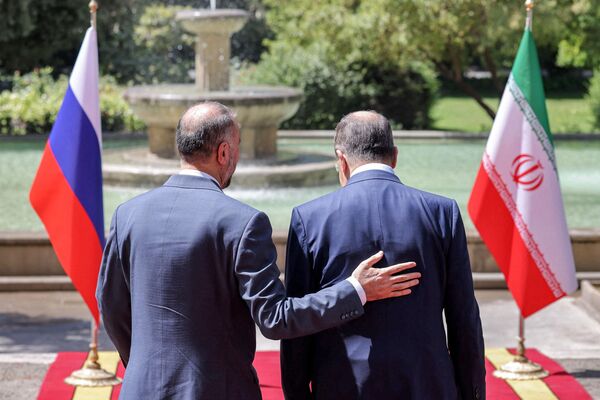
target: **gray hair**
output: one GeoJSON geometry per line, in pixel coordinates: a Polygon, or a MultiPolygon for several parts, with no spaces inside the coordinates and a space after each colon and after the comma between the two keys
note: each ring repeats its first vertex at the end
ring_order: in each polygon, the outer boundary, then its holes
{"type": "Polygon", "coordinates": [[[349,159],[350,163],[363,162],[385,162],[391,160],[394,155],[394,147],[392,130],[389,121],[382,115],[374,111],[358,111],[344,116],[337,125],[335,131],[334,145],[335,149],[343,152],[349,159]]]}
{"type": "Polygon", "coordinates": [[[210,156],[215,151],[219,144],[225,141],[233,135],[233,128],[236,126],[235,115],[233,111],[227,107],[217,102],[205,102],[189,108],[179,121],[176,130],[176,140],[178,152],[183,160],[188,161],[210,156]]]}

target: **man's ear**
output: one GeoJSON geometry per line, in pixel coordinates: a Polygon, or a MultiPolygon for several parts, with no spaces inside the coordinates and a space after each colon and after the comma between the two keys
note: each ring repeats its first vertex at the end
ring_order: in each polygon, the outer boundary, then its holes
{"type": "Polygon", "coordinates": [[[217,161],[219,165],[228,165],[229,160],[230,156],[230,148],[229,144],[225,141],[220,143],[217,149],[217,161]]]}
{"type": "Polygon", "coordinates": [[[347,158],[340,150],[336,150],[336,154],[339,160],[338,162],[339,164],[339,173],[341,174],[340,179],[343,175],[343,182],[341,181],[342,186],[345,185],[345,180],[346,182],[349,178],[351,173],[351,169],[347,158]]]}
{"type": "Polygon", "coordinates": [[[397,146],[394,146],[394,153],[391,162],[391,166],[394,170],[395,169],[397,164],[398,150],[397,146]]]}
{"type": "Polygon", "coordinates": [[[341,154],[340,164],[340,168],[344,175],[349,179],[351,172],[352,172],[346,156],[347,155],[341,154]]]}

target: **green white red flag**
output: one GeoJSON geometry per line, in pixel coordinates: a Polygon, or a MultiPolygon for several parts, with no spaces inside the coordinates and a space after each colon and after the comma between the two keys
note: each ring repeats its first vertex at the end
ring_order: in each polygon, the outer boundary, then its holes
{"type": "Polygon", "coordinates": [[[541,74],[536,48],[532,33],[528,27],[525,31],[484,152],[482,162],[468,204],[468,211],[476,227],[504,275],[508,286],[524,318],[577,289],[577,283],[570,239],[566,222],[557,169],[553,141],[549,126],[541,74]]]}

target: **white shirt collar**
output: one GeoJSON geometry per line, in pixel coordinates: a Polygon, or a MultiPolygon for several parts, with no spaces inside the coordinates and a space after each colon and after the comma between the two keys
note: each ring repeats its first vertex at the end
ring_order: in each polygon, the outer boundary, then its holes
{"type": "Polygon", "coordinates": [[[192,169],[181,169],[178,174],[183,175],[196,176],[205,178],[210,179],[216,183],[219,187],[220,189],[220,185],[218,181],[212,176],[211,175],[198,170],[192,169]]]}
{"type": "Polygon", "coordinates": [[[353,170],[351,174],[351,177],[359,173],[371,170],[378,170],[390,173],[390,174],[395,175],[393,168],[392,168],[388,165],[381,163],[370,163],[359,166],[354,170],[353,170]]]}

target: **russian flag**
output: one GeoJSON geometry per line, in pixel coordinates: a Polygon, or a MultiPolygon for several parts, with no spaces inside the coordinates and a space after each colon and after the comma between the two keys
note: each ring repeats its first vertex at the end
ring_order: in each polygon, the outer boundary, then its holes
{"type": "Polygon", "coordinates": [[[97,324],[99,316],[95,292],[103,248],[105,244],[102,187],[101,152],[102,147],[98,84],[98,58],[96,29],[88,28],[74,67],[64,99],[51,132],[30,191],[30,202],[46,228],[49,238],[60,263],[89,308],[97,324]]]}

